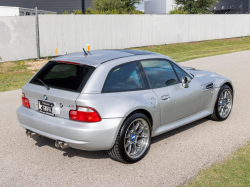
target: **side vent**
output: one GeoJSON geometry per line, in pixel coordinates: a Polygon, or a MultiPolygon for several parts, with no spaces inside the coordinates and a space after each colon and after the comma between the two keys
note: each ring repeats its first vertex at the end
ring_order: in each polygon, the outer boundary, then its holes
{"type": "Polygon", "coordinates": [[[206,85],[203,87],[203,90],[209,90],[214,88],[214,83],[210,83],[206,85]]]}

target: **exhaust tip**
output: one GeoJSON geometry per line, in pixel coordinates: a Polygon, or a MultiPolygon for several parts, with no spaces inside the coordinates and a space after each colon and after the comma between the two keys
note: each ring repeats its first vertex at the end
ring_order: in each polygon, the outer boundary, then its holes
{"type": "Polygon", "coordinates": [[[28,138],[29,136],[30,131],[28,130],[26,130],[26,134],[28,138]]]}
{"type": "Polygon", "coordinates": [[[65,149],[70,147],[67,143],[60,141],[57,140],[55,143],[55,146],[58,148],[65,149]]]}
{"type": "Polygon", "coordinates": [[[67,143],[63,143],[61,146],[62,149],[65,149],[70,147],[67,143]]]}
{"type": "Polygon", "coordinates": [[[34,138],[40,136],[40,135],[29,130],[26,130],[26,135],[31,138],[34,138]]]}
{"type": "Polygon", "coordinates": [[[55,142],[55,147],[60,148],[61,147],[58,141],[55,142]]]}

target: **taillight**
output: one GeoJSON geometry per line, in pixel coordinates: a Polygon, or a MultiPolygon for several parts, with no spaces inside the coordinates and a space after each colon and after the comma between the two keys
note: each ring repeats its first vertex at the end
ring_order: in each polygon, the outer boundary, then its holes
{"type": "Polygon", "coordinates": [[[99,114],[95,109],[87,107],[83,107],[77,106],[77,110],[70,110],[69,117],[72,120],[80,121],[85,122],[97,122],[101,121],[101,118],[99,114]]]}
{"type": "Polygon", "coordinates": [[[28,107],[26,108],[30,108],[29,100],[26,98],[24,93],[22,93],[22,102],[23,106],[28,107]]]}

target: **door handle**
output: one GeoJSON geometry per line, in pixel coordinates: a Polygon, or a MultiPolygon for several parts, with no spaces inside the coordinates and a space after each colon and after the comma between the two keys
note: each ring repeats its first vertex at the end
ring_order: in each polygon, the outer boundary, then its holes
{"type": "Polygon", "coordinates": [[[165,95],[160,97],[162,98],[160,99],[165,100],[169,100],[171,97],[169,95],[165,95]]]}

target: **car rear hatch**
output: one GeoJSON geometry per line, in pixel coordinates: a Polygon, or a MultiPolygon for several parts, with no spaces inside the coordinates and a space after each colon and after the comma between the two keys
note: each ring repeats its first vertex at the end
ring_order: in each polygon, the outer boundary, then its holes
{"type": "Polygon", "coordinates": [[[89,78],[95,69],[94,67],[84,65],[76,63],[58,61],[60,62],[53,61],[49,61],[30,81],[30,82],[23,87],[23,97],[27,98],[31,109],[44,114],[47,115],[69,119],[69,112],[76,109],[76,99],[78,98],[81,91],[84,87],[89,78]]]}

